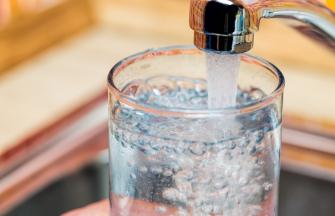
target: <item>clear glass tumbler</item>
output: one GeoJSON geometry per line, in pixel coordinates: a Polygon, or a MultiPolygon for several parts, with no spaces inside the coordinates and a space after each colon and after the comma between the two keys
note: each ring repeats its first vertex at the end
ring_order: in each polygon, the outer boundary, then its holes
{"type": "Polygon", "coordinates": [[[276,215],[280,161],[282,102],[284,86],[284,77],[277,68],[265,60],[245,54],[240,54],[241,64],[238,81],[238,91],[235,106],[222,109],[208,109],[208,100],[206,66],[206,54],[193,47],[171,47],[149,50],[129,57],[116,64],[108,76],[109,91],[110,181],[110,193],[111,215],[116,216],[186,215],[235,216],[271,216],[276,215]]]}

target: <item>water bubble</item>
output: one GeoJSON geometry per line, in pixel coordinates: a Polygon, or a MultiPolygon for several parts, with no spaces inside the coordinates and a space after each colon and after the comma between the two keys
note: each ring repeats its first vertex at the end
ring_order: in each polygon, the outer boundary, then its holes
{"type": "Polygon", "coordinates": [[[234,171],[231,173],[231,176],[233,179],[237,179],[239,175],[239,172],[238,171],[234,171]]]}
{"type": "Polygon", "coordinates": [[[139,87],[143,85],[143,81],[139,80],[135,80],[131,83],[130,83],[124,87],[124,88],[122,92],[127,95],[131,97],[136,98],[136,94],[139,88],[139,87]]]}
{"type": "Polygon", "coordinates": [[[194,162],[193,158],[185,156],[183,157],[178,158],[178,163],[181,169],[189,170],[193,168],[194,166],[195,160],[194,162]]]}
{"type": "Polygon", "coordinates": [[[261,143],[262,139],[263,141],[264,136],[264,132],[263,131],[259,131],[256,135],[256,143],[261,143]]]}
{"type": "Polygon", "coordinates": [[[253,146],[250,151],[250,155],[255,155],[257,153],[257,149],[256,146],[253,146]]]}
{"type": "Polygon", "coordinates": [[[236,148],[236,143],[234,142],[229,142],[227,145],[228,148],[232,150],[236,148]]]}
{"type": "Polygon", "coordinates": [[[261,90],[257,88],[253,88],[248,92],[248,96],[253,98],[253,100],[257,100],[261,99],[267,95],[261,90]]]}
{"type": "Polygon", "coordinates": [[[149,86],[147,85],[143,85],[141,86],[137,89],[136,96],[135,94],[136,99],[143,103],[147,102],[150,98],[151,96],[152,88],[149,86]]]}
{"type": "Polygon", "coordinates": [[[202,97],[206,97],[208,96],[207,87],[205,82],[201,83],[197,83],[195,86],[195,90],[198,96],[204,98],[202,97]]]}
{"type": "Polygon", "coordinates": [[[192,99],[191,97],[190,103],[194,105],[196,107],[202,108],[201,107],[205,102],[206,101],[202,98],[197,97],[193,97],[192,99]]]}
{"type": "Polygon", "coordinates": [[[178,210],[178,216],[188,216],[188,212],[184,209],[180,208],[178,210]]]}
{"type": "Polygon", "coordinates": [[[216,194],[217,198],[223,199],[227,199],[226,198],[229,193],[229,188],[228,187],[224,187],[223,189],[217,191],[216,193],[217,195],[216,194]]]}
{"type": "Polygon", "coordinates": [[[203,155],[205,152],[205,148],[203,144],[201,143],[197,143],[199,142],[191,144],[189,148],[192,153],[199,156],[203,155]]]}
{"type": "Polygon", "coordinates": [[[270,191],[272,188],[274,186],[270,183],[264,183],[263,186],[266,191],[270,191]]]}
{"type": "Polygon", "coordinates": [[[224,171],[225,175],[225,176],[230,177],[232,172],[233,171],[229,168],[228,168],[224,171]]]}
{"type": "Polygon", "coordinates": [[[134,167],[134,166],[136,163],[134,159],[130,159],[127,161],[127,165],[130,167],[134,167]]]}
{"type": "Polygon", "coordinates": [[[249,180],[247,180],[249,179],[245,177],[241,177],[241,179],[240,177],[238,181],[239,185],[243,185],[242,186],[247,184],[249,180]]]}
{"type": "Polygon", "coordinates": [[[176,162],[172,162],[169,166],[172,171],[176,173],[181,170],[180,164],[179,166],[176,162]]]}
{"type": "Polygon", "coordinates": [[[148,172],[148,168],[145,166],[141,166],[140,168],[139,166],[139,171],[143,173],[147,173],[148,172]]]}
{"type": "Polygon", "coordinates": [[[188,170],[182,170],[177,173],[176,173],[175,177],[176,179],[180,179],[191,180],[192,179],[194,175],[193,170],[189,169],[191,170],[186,169],[188,170]]]}
{"type": "Polygon", "coordinates": [[[178,189],[172,188],[168,188],[163,191],[163,197],[168,200],[173,201],[177,201],[185,203],[187,201],[187,197],[182,193],[177,190],[178,189]]]}
{"type": "Polygon", "coordinates": [[[262,166],[263,165],[265,164],[265,161],[261,159],[258,158],[257,163],[257,164],[262,166]]]}
{"type": "Polygon", "coordinates": [[[130,176],[132,179],[136,179],[137,178],[136,175],[137,174],[131,173],[130,176]]]}
{"type": "Polygon", "coordinates": [[[212,213],[216,215],[222,215],[223,214],[223,210],[221,206],[215,205],[213,205],[212,213]]]}
{"type": "Polygon", "coordinates": [[[213,184],[216,189],[221,189],[226,186],[226,184],[225,180],[221,179],[217,180],[215,180],[214,179],[213,184]]]}
{"type": "Polygon", "coordinates": [[[185,103],[187,100],[187,96],[184,94],[178,94],[177,97],[178,101],[182,103],[185,103]]]}
{"type": "Polygon", "coordinates": [[[163,173],[164,176],[172,176],[173,175],[173,171],[170,169],[165,169],[163,173]]]}
{"type": "Polygon", "coordinates": [[[164,206],[157,206],[155,209],[156,212],[160,214],[162,214],[166,212],[167,212],[167,208],[164,206]]]}
{"type": "Polygon", "coordinates": [[[154,174],[158,174],[162,173],[163,169],[161,167],[157,166],[153,166],[152,168],[151,166],[151,170],[154,174]]]}
{"type": "Polygon", "coordinates": [[[259,214],[262,209],[262,207],[258,205],[250,205],[247,207],[247,211],[248,215],[253,216],[255,216],[259,214]]]}
{"type": "Polygon", "coordinates": [[[208,214],[212,213],[213,210],[213,206],[211,205],[203,205],[201,208],[203,212],[208,214]]]}
{"type": "Polygon", "coordinates": [[[168,77],[156,76],[158,77],[153,77],[147,80],[146,83],[151,86],[155,95],[160,96],[168,94],[175,90],[177,86],[174,80],[168,77]]]}
{"type": "Polygon", "coordinates": [[[207,173],[200,173],[197,178],[196,181],[201,184],[208,184],[211,180],[211,176],[207,175],[205,174],[207,173]]]}
{"type": "Polygon", "coordinates": [[[177,187],[180,192],[184,194],[188,197],[192,194],[192,186],[190,182],[180,179],[181,180],[175,180],[176,187],[177,187]]]}
{"type": "Polygon", "coordinates": [[[192,79],[185,78],[183,79],[178,79],[176,82],[177,86],[182,90],[186,90],[191,89],[191,90],[195,89],[195,84],[192,80],[191,82],[192,79]]]}
{"type": "Polygon", "coordinates": [[[122,208],[126,208],[126,207],[129,203],[130,202],[130,198],[126,197],[121,197],[118,201],[118,205],[122,208]]]}

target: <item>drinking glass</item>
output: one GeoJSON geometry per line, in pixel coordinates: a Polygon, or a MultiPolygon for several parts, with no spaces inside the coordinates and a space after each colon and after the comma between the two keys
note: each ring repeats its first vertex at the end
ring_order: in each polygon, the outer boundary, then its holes
{"type": "Polygon", "coordinates": [[[284,86],[284,77],[276,67],[263,59],[246,54],[239,55],[241,62],[238,79],[238,89],[236,97],[236,105],[220,109],[208,109],[207,74],[207,62],[205,53],[191,46],[179,46],[148,50],[125,59],[116,64],[108,75],[109,113],[110,195],[111,215],[123,216],[142,215],[146,216],[157,215],[208,215],[241,216],[276,215],[280,164],[282,105],[284,86]]]}

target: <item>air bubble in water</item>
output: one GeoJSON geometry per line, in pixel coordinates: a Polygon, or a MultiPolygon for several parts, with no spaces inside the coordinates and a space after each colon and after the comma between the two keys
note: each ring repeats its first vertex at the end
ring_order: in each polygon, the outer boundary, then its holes
{"type": "Polygon", "coordinates": [[[139,166],[139,171],[143,173],[144,173],[148,172],[148,168],[145,166],[141,166],[140,168],[139,166]]]}
{"type": "Polygon", "coordinates": [[[136,174],[133,173],[129,176],[133,179],[136,179],[136,174]]]}
{"type": "Polygon", "coordinates": [[[205,205],[201,205],[203,206],[201,208],[204,213],[210,214],[213,210],[213,206],[211,205],[207,205],[209,204],[205,205]]]}
{"type": "Polygon", "coordinates": [[[163,191],[163,197],[168,200],[173,201],[185,202],[184,203],[187,201],[187,197],[182,193],[178,190],[174,188],[168,188],[163,191]]]}
{"type": "Polygon", "coordinates": [[[133,167],[135,165],[135,161],[133,159],[129,159],[127,162],[127,164],[129,167],[133,167]]]}
{"type": "Polygon", "coordinates": [[[272,184],[270,183],[264,183],[263,186],[266,191],[270,191],[272,188],[272,184]]]}
{"type": "Polygon", "coordinates": [[[188,213],[185,209],[179,208],[177,214],[178,212],[178,216],[188,216],[188,213]]]}
{"type": "Polygon", "coordinates": [[[213,184],[216,189],[221,189],[225,187],[226,185],[225,180],[223,179],[217,179],[219,180],[215,180],[214,179],[213,184]]]}
{"type": "Polygon", "coordinates": [[[172,170],[170,169],[165,169],[163,173],[164,176],[172,176],[173,174],[172,170]]]}
{"type": "Polygon", "coordinates": [[[182,170],[178,172],[175,176],[176,179],[182,179],[189,180],[193,178],[194,174],[192,170],[182,170]]]}
{"type": "Polygon", "coordinates": [[[248,182],[248,178],[242,177],[238,180],[239,185],[243,185],[242,186],[247,184],[248,182]]]}
{"type": "Polygon", "coordinates": [[[203,144],[196,142],[198,143],[195,143],[191,144],[189,148],[192,153],[199,156],[204,154],[205,153],[205,149],[203,144]]]}
{"type": "Polygon", "coordinates": [[[192,194],[192,186],[190,182],[184,180],[180,180],[176,179],[175,182],[176,185],[179,191],[180,192],[184,194],[188,197],[192,194]]]}
{"type": "Polygon", "coordinates": [[[153,166],[152,168],[151,166],[151,171],[156,174],[158,174],[162,173],[163,169],[161,167],[157,166],[153,166]]]}
{"type": "Polygon", "coordinates": [[[166,212],[167,212],[167,208],[164,206],[157,206],[155,209],[156,212],[160,214],[162,214],[166,212]]]}
{"type": "Polygon", "coordinates": [[[201,184],[208,184],[211,180],[211,176],[207,175],[204,173],[200,173],[197,178],[196,181],[200,183],[201,184]]]}

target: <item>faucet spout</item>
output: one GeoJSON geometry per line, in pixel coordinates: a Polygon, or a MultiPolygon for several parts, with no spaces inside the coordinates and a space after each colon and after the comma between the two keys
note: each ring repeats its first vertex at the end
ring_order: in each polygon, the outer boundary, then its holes
{"type": "Polygon", "coordinates": [[[242,53],[248,51],[252,48],[254,39],[254,34],[259,28],[261,18],[283,18],[292,19],[300,21],[299,25],[295,25],[294,28],[302,32],[306,35],[324,44],[333,51],[335,51],[335,13],[319,2],[315,0],[219,0],[191,0],[190,19],[190,26],[194,31],[194,45],[200,49],[218,52],[224,52],[232,54],[237,53],[242,53]]]}

